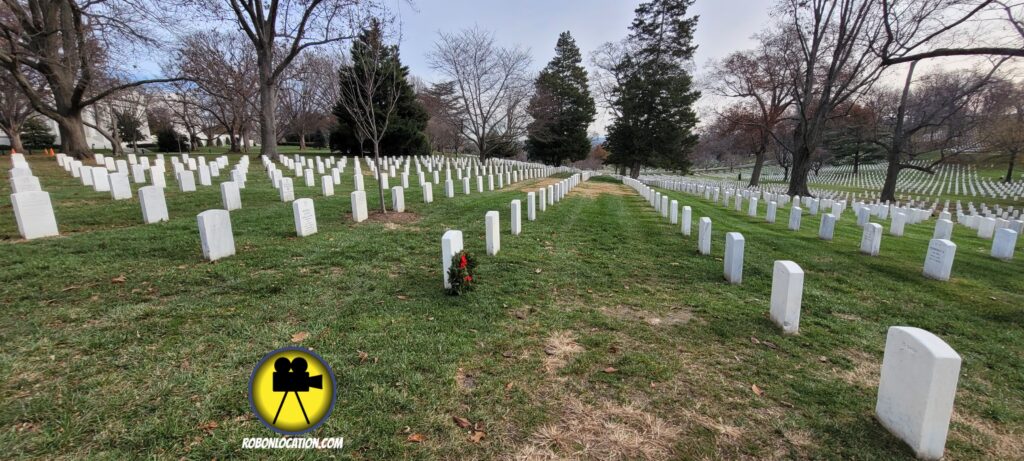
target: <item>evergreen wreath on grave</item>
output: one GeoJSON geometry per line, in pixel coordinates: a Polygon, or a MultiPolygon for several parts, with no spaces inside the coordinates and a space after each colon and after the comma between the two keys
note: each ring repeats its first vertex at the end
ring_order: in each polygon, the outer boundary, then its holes
{"type": "Polygon", "coordinates": [[[476,283],[474,272],[477,262],[471,253],[465,251],[461,251],[453,256],[451,267],[449,268],[448,277],[450,288],[447,289],[447,294],[456,296],[461,295],[473,289],[476,283]]]}

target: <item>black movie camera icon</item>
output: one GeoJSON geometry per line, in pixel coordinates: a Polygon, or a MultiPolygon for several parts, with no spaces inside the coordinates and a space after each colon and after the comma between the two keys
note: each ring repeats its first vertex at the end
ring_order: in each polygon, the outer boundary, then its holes
{"type": "Polygon", "coordinates": [[[283,357],[276,359],[272,378],[273,392],[280,392],[284,393],[273,422],[275,425],[289,392],[294,392],[307,424],[311,424],[299,396],[299,392],[309,392],[310,388],[323,389],[323,375],[310,376],[307,370],[308,364],[304,358],[299,357],[292,360],[283,357]]]}

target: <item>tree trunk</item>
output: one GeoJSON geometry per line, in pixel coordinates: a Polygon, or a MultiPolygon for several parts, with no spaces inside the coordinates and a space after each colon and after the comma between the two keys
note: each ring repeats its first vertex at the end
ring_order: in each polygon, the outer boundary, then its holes
{"type": "Polygon", "coordinates": [[[55,120],[58,125],[61,141],[62,152],[79,160],[94,158],[88,145],[81,112],[75,113],[56,118],[55,120]]]}
{"type": "Polygon", "coordinates": [[[887,171],[885,181],[880,196],[880,200],[883,202],[887,201],[891,202],[895,202],[895,196],[896,184],[901,167],[898,162],[890,161],[887,167],[887,171]]]}
{"type": "Polygon", "coordinates": [[[811,155],[808,144],[801,143],[793,154],[793,161],[792,170],[789,182],[789,188],[787,194],[792,196],[797,195],[804,197],[811,196],[807,183],[807,178],[810,171],[811,163],[809,160],[811,155]]]}
{"type": "Polygon", "coordinates": [[[232,153],[236,153],[240,152],[237,134],[235,130],[231,129],[228,134],[229,134],[229,142],[230,146],[229,151],[232,153]]]}
{"type": "Polygon", "coordinates": [[[788,181],[789,177],[789,173],[790,169],[789,167],[783,167],[784,169],[784,181],[788,181]]]}
{"type": "Polygon", "coordinates": [[[383,168],[380,163],[379,146],[379,141],[373,141],[374,155],[374,162],[376,166],[376,180],[377,178],[381,209],[382,213],[386,214],[387,212],[386,203],[384,197],[384,189],[381,177],[383,168]]]}
{"type": "Polygon", "coordinates": [[[859,149],[854,153],[853,174],[853,175],[857,175],[859,167],[861,152],[859,149]]]}
{"type": "Polygon", "coordinates": [[[19,127],[9,130],[4,128],[4,131],[7,135],[10,140],[12,150],[17,153],[21,153],[25,152],[21,138],[20,130],[19,127]]]}
{"type": "Polygon", "coordinates": [[[267,156],[273,160],[277,160],[276,142],[277,138],[276,116],[275,112],[277,104],[277,89],[275,82],[271,81],[269,74],[272,62],[261,63],[261,68],[266,66],[266,70],[261,69],[260,90],[261,143],[260,153],[267,156]]]}
{"type": "Polygon", "coordinates": [[[761,173],[764,161],[764,157],[765,149],[761,148],[755,154],[755,165],[750,177],[749,186],[758,186],[761,173]]]}
{"type": "Polygon", "coordinates": [[[300,133],[299,136],[299,150],[301,151],[306,150],[306,137],[305,133],[300,133]]]}
{"type": "Polygon", "coordinates": [[[1016,151],[1010,153],[1008,168],[1004,182],[1007,183],[1011,183],[1013,180],[1013,173],[1016,161],[1017,153],[1016,151]]]}
{"type": "Polygon", "coordinates": [[[901,155],[903,150],[904,136],[903,128],[906,112],[906,108],[913,76],[916,65],[916,61],[910,63],[910,64],[897,111],[891,144],[887,153],[888,166],[885,181],[880,196],[880,200],[887,201],[895,201],[895,192],[896,184],[901,167],[900,166],[901,155]]]}
{"type": "Polygon", "coordinates": [[[639,160],[634,160],[630,168],[630,177],[636,180],[639,176],[641,168],[641,165],[639,160]]]}

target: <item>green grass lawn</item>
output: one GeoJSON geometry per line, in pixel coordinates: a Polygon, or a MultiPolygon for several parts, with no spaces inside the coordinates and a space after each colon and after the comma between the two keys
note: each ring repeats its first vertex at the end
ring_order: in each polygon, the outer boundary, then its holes
{"type": "MultiPolygon", "coordinates": [[[[912,454],[872,418],[886,329],[897,324],[921,327],[939,335],[964,357],[947,451],[949,459],[1014,458],[1024,446],[1024,254],[1009,263],[988,258],[989,243],[956,226],[957,257],[949,284],[922,278],[921,269],[934,221],[907,227],[905,238],[883,237],[880,257],[858,255],[860,231],[850,210],[840,219],[832,243],[816,239],[818,218],[805,215],[801,232],[786,231],[786,209],[773,225],[674,191],[668,195],[693,208],[694,235],[686,238],[630,189],[608,178],[593,178],[532,222],[524,220],[522,236],[509,235],[508,203],[548,180],[530,180],[505,190],[446,199],[436,186],[434,204],[423,204],[418,186],[406,191],[407,215],[353,224],[349,218],[350,173],[330,198],[296,181],[296,197],[315,197],[319,234],[296,239],[290,205],[282,203],[254,158],[240,209],[231,213],[238,255],[211,264],[202,260],[195,214],[221,205],[217,186],[182,195],[170,178],[167,196],[171,222],[144,226],[137,199],[115,202],[68,177],[52,159],[32,158],[29,163],[54,201],[61,237],[26,242],[18,240],[6,181],[0,188],[0,295],[7,319],[0,326],[0,448],[7,458],[172,459],[250,458],[467,459],[558,456],[609,459],[779,458],[900,459],[912,454]],[[332,365],[340,387],[335,413],[312,436],[346,438],[345,449],[333,452],[241,450],[242,437],[275,437],[251,415],[245,389],[252,369],[265,353],[287,345],[302,331],[309,336],[298,344],[314,349],[332,365]],[[772,262],[781,259],[795,260],[806,272],[801,334],[784,337],[768,318],[772,262]],[[446,229],[462,229],[467,249],[478,256],[478,289],[464,297],[447,297],[441,288],[440,237],[446,229]],[[725,234],[740,231],[746,239],[743,285],[728,285],[721,276],[725,234]],[[496,257],[484,255],[484,213],[501,211],[502,250],[496,257]],[[713,219],[713,256],[696,255],[696,222],[702,215],[713,219]],[[452,418],[466,418],[487,434],[477,443],[452,418]],[[410,434],[423,434],[422,443],[408,442],[410,434]]],[[[376,193],[368,193],[370,210],[379,205],[376,193]]]]}

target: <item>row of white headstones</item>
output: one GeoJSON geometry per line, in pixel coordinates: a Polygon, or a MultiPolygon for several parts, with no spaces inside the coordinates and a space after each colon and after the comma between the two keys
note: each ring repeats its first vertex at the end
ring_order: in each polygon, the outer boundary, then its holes
{"type": "MultiPolygon", "coordinates": [[[[882,228],[880,224],[869,222],[872,216],[890,220],[889,235],[902,238],[907,224],[917,224],[928,220],[932,214],[930,210],[911,207],[854,202],[852,207],[857,217],[857,225],[863,229],[860,252],[877,257],[881,247],[882,228]]],[[[800,231],[803,210],[799,205],[803,204],[813,216],[819,213],[819,209],[832,211],[822,215],[819,226],[819,238],[832,241],[836,224],[847,207],[846,202],[808,197],[792,197],[764,192],[763,196],[768,202],[765,215],[766,223],[774,223],[777,209],[792,201],[793,205],[790,211],[789,230],[800,231]]],[[[998,218],[958,215],[960,222],[969,228],[976,229],[978,237],[993,240],[990,252],[992,257],[1003,260],[1012,260],[1018,235],[1024,228],[1024,221],[1011,221],[998,218]]],[[[956,247],[951,240],[953,228],[950,212],[943,211],[936,222],[925,263],[924,276],[946,281],[950,278],[956,247]]],[[[742,199],[748,198],[747,216],[758,217],[759,193],[746,190],[733,190],[710,186],[706,184],[681,181],[647,181],[646,184],[703,197],[718,204],[720,195],[725,195],[722,204],[727,208],[733,196],[736,211],[743,210],[742,199]]]]}
{"type": "MultiPolygon", "coordinates": [[[[962,359],[949,345],[932,333],[915,327],[893,326],[888,331],[876,404],[876,417],[889,431],[909,445],[918,457],[924,459],[939,459],[943,456],[962,359]]],[[[774,262],[769,318],[787,334],[798,334],[803,290],[804,272],[796,262],[779,260],[774,262]]],[[[948,279],[955,244],[946,239],[933,239],[925,263],[925,275],[942,280],[948,279]]],[[[728,232],[726,236],[724,267],[724,278],[732,284],[741,284],[745,238],[738,232],[728,232]]],[[[663,216],[675,224],[679,211],[679,202],[632,178],[623,178],[623,182],[636,190],[663,216]]],[[[881,225],[866,222],[862,252],[877,256],[881,229],[881,225]]],[[[711,219],[702,216],[699,220],[698,248],[701,255],[710,255],[711,239],[711,219]]],[[[818,237],[830,240],[837,216],[830,213],[823,215],[818,237]]],[[[690,207],[685,205],[682,209],[682,233],[689,236],[690,207]]],[[[800,207],[793,206],[789,229],[799,230],[800,207]]],[[[774,222],[775,200],[768,205],[769,222],[774,222]]],[[[868,207],[861,207],[858,216],[868,216],[868,207]]],[[[756,210],[756,197],[750,208],[756,210]]]]}
{"type": "MultiPolygon", "coordinates": [[[[589,171],[575,174],[558,182],[536,190],[527,192],[526,198],[527,204],[527,221],[536,221],[539,212],[545,212],[548,206],[552,206],[560,202],[570,191],[592,176],[589,171]]],[[[464,250],[464,239],[462,230],[448,230],[442,235],[441,244],[441,261],[443,285],[446,289],[451,287],[448,279],[448,275],[454,256],[464,250]]],[[[501,248],[500,223],[500,211],[492,210],[485,213],[485,244],[486,254],[490,256],[497,255],[501,248]]],[[[514,236],[520,235],[522,231],[522,203],[520,199],[515,199],[510,202],[510,234],[514,236]]]]}
{"type": "MultiPolygon", "coordinates": [[[[138,192],[143,221],[148,224],[169,220],[164,191],[166,185],[164,156],[159,154],[151,165],[149,157],[138,158],[133,154],[126,160],[97,155],[95,159],[99,166],[88,166],[64,154],[59,154],[55,157],[59,166],[74,178],[78,178],[84,186],[88,186],[97,192],[109,192],[113,200],[128,200],[133,197],[131,183],[144,184],[149,180],[151,185],[138,188],[138,192]]],[[[13,168],[9,172],[12,189],[11,200],[20,235],[27,240],[60,235],[50,195],[42,189],[39,179],[33,175],[31,168],[22,154],[14,153],[11,158],[13,168]]],[[[185,154],[181,159],[173,157],[172,162],[179,188],[183,192],[192,192],[196,190],[194,170],[199,171],[202,185],[212,185],[212,177],[220,176],[220,170],[228,166],[227,156],[220,157],[208,164],[202,156],[198,162],[185,154]]],[[[239,189],[244,188],[248,167],[248,157],[243,157],[231,173],[232,180],[220,184],[224,205],[228,209],[241,208],[239,189]]]]}
{"type": "MultiPolygon", "coordinates": [[[[205,210],[197,216],[201,244],[204,258],[212,261],[236,254],[229,210],[225,209],[205,210]]],[[[292,204],[294,223],[297,236],[306,237],[318,233],[314,201],[310,198],[295,199],[292,178],[286,176],[271,159],[263,156],[262,160],[271,183],[278,191],[282,202],[292,204]]],[[[494,190],[494,176],[499,177],[498,188],[505,188],[507,179],[509,185],[519,181],[547,176],[565,170],[561,168],[554,168],[518,162],[511,163],[504,165],[498,165],[495,169],[496,174],[488,174],[490,190],[494,190]]],[[[364,177],[359,162],[355,161],[353,171],[354,190],[350,195],[353,222],[358,223],[368,219],[367,192],[364,188],[364,177]]],[[[404,186],[388,187],[386,174],[381,173],[381,186],[390,191],[392,210],[399,213],[405,211],[405,192],[408,180],[408,173],[402,175],[404,186]]],[[[321,191],[324,196],[334,196],[333,187],[339,184],[347,159],[338,162],[329,175],[321,176],[321,191]]],[[[298,165],[308,165],[306,158],[299,157],[283,161],[284,168],[288,168],[295,174],[308,178],[309,169],[302,168],[298,165]]],[[[424,203],[433,203],[433,184],[425,179],[425,174],[421,171],[419,175],[424,203]]],[[[446,197],[455,198],[453,181],[449,178],[446,182],[446,197]]],[[[469,181],[469,167],[467,167],[464,182],[464,194],[470,194],[469,181]]],[[[478,192],[482,192],[482,176],[477,174],[478,192]]],[[[432,172],[436,184],[439,177],[438,170],[432,172]]],[[[476,169],[477,173],[492,170],[488,167],[483,169],[476,169]]],[[[369,159],[365,159],[368,165],[372,165],[369,159]]],[[[450,169],[445,173],[450,176],[450,169]]]]}

